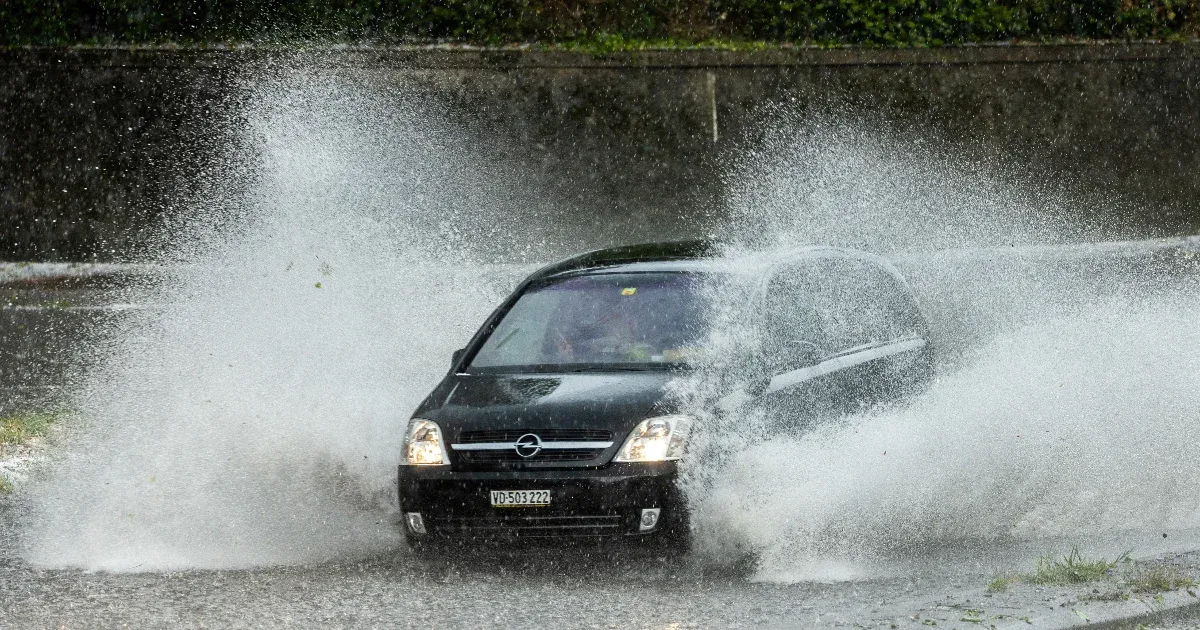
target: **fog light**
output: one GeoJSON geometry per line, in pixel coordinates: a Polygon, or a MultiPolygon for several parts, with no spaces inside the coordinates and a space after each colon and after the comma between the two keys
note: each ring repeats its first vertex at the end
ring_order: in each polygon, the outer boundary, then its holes
{"type": "Polygon", "coordinates": [[[421,514],[416,512],[410,512],[404,514],[406,525],[408,529],[411,533],[424,535],[426,531],[421,514]]]}
{"type": "Polygon", "coordinates": [[[661,509],[659,508],[650,508],[641,510],[641,515],[639,523],[639,532],[647,532],[653,530],[657,525],[661,509]]]}

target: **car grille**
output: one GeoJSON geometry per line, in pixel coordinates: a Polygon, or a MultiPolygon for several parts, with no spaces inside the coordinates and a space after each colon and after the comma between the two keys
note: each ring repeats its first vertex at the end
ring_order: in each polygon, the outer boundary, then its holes
{"type": "Polygon", "coordinates": [[[521,457],[513,448],[508,450],[482,451],[462,451],[457,454],[461,461],[468,463],[517,462],[585,461],[595,458],[601,453],[602,449],[567,449],[545,450],[530,458],[521,457]]]}
{"type": "Polygon", "coordinates": [[[612,435],[610,431],[586,429],[506,429],[504,430],[481,430],[463,431],[460,435],[458,442],[463,443],[513,442],[522,436],[531,433],[535,434],[543,441],[612,441],[612,435]]]}
{"type": "Polygon", "coordinates": [[[623,532],[626,525],[621,515],[607,515],[561,516],[459,517],[430,518],[429,523],[434,533],[514,536],[519,537],[557,537],[617,535],[623,532]]]}
{"type": "Polygon", "coordinates": [[[514,448],[508,447],[489,450],[454,449],[454,464],[477,469],[493,467],[505,469],[533,467],[588,465],[587,463],[600,457],[605,450],[601,448],[583,448],[583,442],[612,442],[612,431],[592,429],[504,429],[500,430],[470,430],[461,432],[455,444],[509,444],[528,434],[535,434],[544,442],[554,442],[563,443],[580,442],[580,448],[550,449],[545,448],[532,457],[521,457],[514,448]]]}

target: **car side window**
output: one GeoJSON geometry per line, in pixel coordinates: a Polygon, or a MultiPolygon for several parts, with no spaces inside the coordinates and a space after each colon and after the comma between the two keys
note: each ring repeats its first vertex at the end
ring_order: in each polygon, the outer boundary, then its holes
{"type": "Polygon", "coordinates": [[[879,290],[876,295],[886,315],[886,325],[889,338],[894,339],[924,334],[923,317],[912,293],[890,274],[872,265],[868,269],[875,278],[871,284],[879,290]]]}
{"type": "Polygon", "coordinates": [[[786,365],[777,366],[793,368],[809,364],[830,351],[825,335],[823,322],[814,305],[810,277],[793,266],[779,271],[768,284],[765,303],[763,339],[765,354],[786,365]]]}
{"type": "Polygon", "coordinates": [[[814,262],[810,270],[813,275],[813,302],[832,343],[839,350],[889,341],[919,332],[920,315],[911,297],[885,270],[870,262],[849,258],[826,258],[814,262]]]}

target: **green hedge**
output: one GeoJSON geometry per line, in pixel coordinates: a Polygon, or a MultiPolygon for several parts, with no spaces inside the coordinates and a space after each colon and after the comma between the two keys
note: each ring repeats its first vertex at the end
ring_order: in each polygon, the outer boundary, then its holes
{"type": "Polygon", "coordinates": [[[445,40],[490,44],[531,42],[622,47],[643,45],[650,40],[678,46],[704,42],[794,42],[822,44],[925,45],[1017,39],[1103,39],[1195,37],[1200,30],[1200,0],[1095,0],[1087,2],[1056,0],[713,0],[57,0],[0,0],[0,43],[7,45],[53,45],[79,43],[140,43],[285,40],[291,38],[318,38],[345,41],[371,40],[391,43],[445,40]]]}

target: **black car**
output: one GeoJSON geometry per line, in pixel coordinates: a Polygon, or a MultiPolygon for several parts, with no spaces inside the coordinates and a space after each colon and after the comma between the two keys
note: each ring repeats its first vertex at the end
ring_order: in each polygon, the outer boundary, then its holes
{"type": "MultiPolygon", "coordinates": [[[[613,248],[580,255],[536,271],[491,315],[466,347],[454,354],[451,370],[417,409],[406,433],[398,479],[403,526],[410,544],[489,537],[550,538],[620,538],[685,547],[690,539],[686,504],[676,481],[678,461],[686,454],[689,433],[698,428],[665,391],[666,383],[684,374],[703,356],[708,336],[712,288],[730,273],[707,242],[680,242],[613,248]]],[[[761,342],[751,350],[742,380],[762,404],[783,410],[801,426],[813,419],[850,412],[872,404],[900,399],[922,388],[932,375],[932,351],[922,313],[902,277],[884,260],[860,252],[830,248],[805,248],[754,267],[748,283],[743,272],[737,302],[746,308],[741,320],[759,327],[761,342]]]]}

